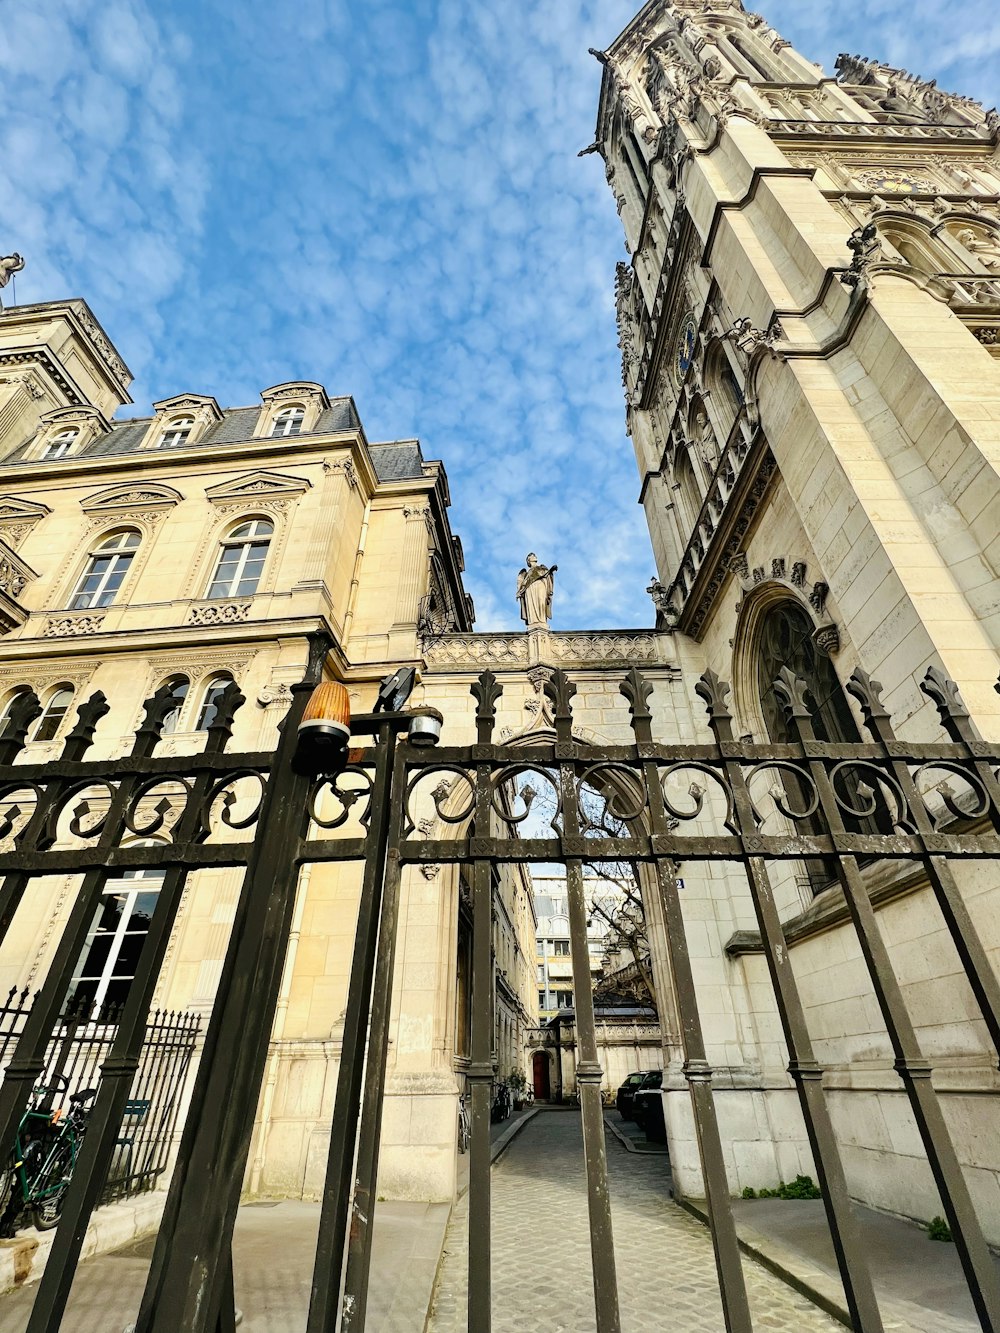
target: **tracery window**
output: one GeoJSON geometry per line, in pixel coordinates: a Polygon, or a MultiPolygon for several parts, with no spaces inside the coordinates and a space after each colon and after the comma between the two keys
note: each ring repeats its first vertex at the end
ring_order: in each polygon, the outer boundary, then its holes
{"type": "Polygon", "coordinates": [[[274,528],[272,523],[265,519],[253,519],[236,526],[223,541],[217,565],[207,593],[208,598],[240,597],[254,595],[259,585],[274,528]]]}
{"type": "Polygon", "coordinates": [[[141,541],[141,535],[136,529],[124,529],[103,538],[89,553],[86,567],[80,577],[70,601],[70,609],[91,609],[108,606],[114,599],[130,567],[141,541]]]}
{"type": "Polygon", "coordinates": [[[834,743],[857,743],[860,738],[853,715],[830,659],[819,651],[812,638],[813,624],[804,608],[790,600],[779,604],[766,613],[760,631],[758,651],[758,681],[765,723],[771,742],[792,743],[797,738],[774,689],[774,683],[784,666],[808,684],[807,702],[813,711],[813,724],[818,740],[834,743]]]}
{"type": "Polygon", "coordinates": [[[271,431],[271,437],[282,437],[300,434],[305,413],[302,406],[297,404],[286,407],[275,416],[271,431]]]}
{"type": "Polygon", "coordinates": [[[74,692],[72,684],[64,683],[55,687],[44,706],[43,711],[37,723],[31,739],[35,741],[49,741],[55,737],[72,703],[74,692]]]}

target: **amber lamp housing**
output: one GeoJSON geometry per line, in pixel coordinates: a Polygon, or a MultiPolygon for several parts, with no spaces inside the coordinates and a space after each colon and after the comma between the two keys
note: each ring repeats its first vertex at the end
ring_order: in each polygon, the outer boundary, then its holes
{"type": "Polygon", "coordinates": [[[347,748],[350,735],[350,703],[346,687],[341,682],[325,681],[315,687],[308,701],[298,728],[298,745],[296,755],[296,766],[302,771],[315,774],[340,772],[347,764],[347,748]]]}

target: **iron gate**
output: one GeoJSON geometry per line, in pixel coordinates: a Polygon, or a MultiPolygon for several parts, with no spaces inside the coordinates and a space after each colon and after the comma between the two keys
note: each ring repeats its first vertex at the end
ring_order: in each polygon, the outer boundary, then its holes
{"type": "MultiPolygon", "coordinates": [[[[472,1118],[468,1321],[470,1333],[490,1330],[491,870],[498,861],[560,862],[566,866],[574,974],[589,977],[583,864],[628,860],[648,867],[665,923],[725,1319],[729,1333],[752,1329],[676,875],[678,863],[723,860],[742,865],[751,894],[850,1312],[861,1333],[879,1333],[882,1325],[804,1012],[768,875],[768,863],[825,857],[842,889],[983,1329],[1000,1329],[1000,1290],[986,1243],[862,875],[865,858],[902,859],[921,867],[961,959],[994,1045],[1000,1048],[1000,989],[953,873],[952,860],[1000,856],[1000,747],[980,740],[952,682],[930,670],[922,687],[938,707],[948,741],[927,744],[897,741],[876,684],[858,670],[848,687],[861,706],[872,739],[863,745],[818,742],[801,683],[785,671],[776,686],[797,736],[794,744],[761,745],[733,738],[726,685],[709,672],[696,687],[708,710],[712,743],[662,745],[653,738],[649,684],[633,669],[620,685],[631,713],[632,744],[598,748],[573,740],[573,682],[557,670],[546,687],[553,705],[555,738],[516,753],[492,740],[500,683],[487,671],[475,684],[477,740],[471,747],[426,750],[405,740],[414,713],[378,713],[354,719],[351,765],[332,781],[310,779],[293,767],[298,723],[331,644],[326,633],[316,633],[275,753],[225,753],[241,694],[228,686],[202,754],[165,758],[153,754],[171,698],[163,689],[149,701],[130,756],[112,763],[84,758],[107,704],[99,693],[83,704],[59,762],[13,766],[38,705],[31,695],[16,701],[0,745],[0,940],[35,875],[76,872],[83,880],[49,972],[0,1087],[0,1141],[9,1143],[37,1076],[104,882],[125,868],[158,867],[164,879],[33,1310],[27,1333],[57,1333],[90,1215],[100,1196],[141,1049],[155,986],[188,874],[210,866],[244,866],[244,882],[140,1311],[137,1333],[229,1333],[234,1328],[231,1241],[290,930],[298,870],[307,862],[362,861],[364,873],[307,1333],[364,1329],[401,868],[434,862],[470,865],[473,890],[472,1118]],[[516,782],[528,770],[546,775],[558,795],[549,837],[520,837],[516,782]],[[754,776],[777,772],[789,780],[771,795],[781,819],[772,833],[750,794],[754,776]],[[604,794],[623,834],[607,837],[588,817],[584,791],[604,794]],[[964,804],[937,782],[933,798],[920,790],[926,774],[943,772],[967,784],[964,804]],[[432,802],[441,837],[429,838],[415,810],[432,802]],[[672,796],[681,773],[695,774],[683,804],[672,796]],[[717,828],[711,834],[690,831],[715,811],[717,828]],[[161,842],[126,845],[127,836],[161,842]]],[[[620,1328],[593,1009],[589,986],[577,985],[576,1017],[597,1329],[614,1333],[620,1328]]]]}

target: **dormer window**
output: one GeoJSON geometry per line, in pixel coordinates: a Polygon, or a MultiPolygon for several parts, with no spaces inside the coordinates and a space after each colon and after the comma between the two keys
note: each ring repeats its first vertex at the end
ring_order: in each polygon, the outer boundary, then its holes
{"type": "Polygon", "coordinates": [[[271,433],[272,438],[296,435],[300,433],[305,414],[304,409],[301,405],[295,404],[282,409],[274,418],[271,433]]]}
{"type": "Polygon", "coordinates": [[[51,460],[61,458],[67,455],[78,436],[79,432],[74,429],[66,429],[53,436],[45,446],[40,457],[45,460],[51,460]]]}
{"type": "Polygon", "coordinates": [[[180,416],[169,421],[165,427],[159,441],[159,448],[170,448],[181,447],[188,443],[195,424],[194,416],[180,416]]]}

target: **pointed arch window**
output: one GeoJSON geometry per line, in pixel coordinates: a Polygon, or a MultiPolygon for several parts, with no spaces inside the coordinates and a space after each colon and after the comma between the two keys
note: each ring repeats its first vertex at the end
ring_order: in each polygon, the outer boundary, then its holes
{"type": "Polygon", "coordinates": [[[66,429],[59,432],[50,439],[43,449],[41,456],[42,460],[52,460],[64,457],[68,454],[79,433],[76,429],[66,429]]]}
{"type": "Polygon", "coordinates": [[[194,428],[195,421],[193,416],[186,415],[174,418],[168,422],[158,442],[158,447],[165,448],[181,447],[187,444],[194,428]]]}
{"type": "Polygon", "coordinates": [[[208,598],[221,598],[250,596],[257,592],[274,529],[273,524],[267,519],[256,519],[241,523],[224,538],[217,565],[207,593],[208,598]]]}
{"type": "Polygon", "coordinates": [[[295,404],[282,409],[275,417],[272,425],[271,438],[296,435],[300,433],[304,419],[304,409],[301,405],[295,404]]]}
{"type": "Polygon", "coordinates": [[[73,686],[67,682],[55,687],[48,697],[31,739],[35,741],[49,741],[55,737],[72,703],[74,692],[73,686]]]}
{"type": "Polygon", "coordinates": [[[229,674],[223,674],[215,677],[208,683],[203,693],[195,729],[199,731],[206,731],[214,722],[217,716],[219,700],[226,689],[234,680],[229,674]]]}
{"type": "Polygon", "coordinates": [[[126,576],[141,542],[141,534],[135,529],[124,529],[103,538],[89,553],[86,566],[80,577],[70,601],[70,609],[91,609],[105,607],[112,603],[126,576]]]}
{"type": "Polygon", "coordinates": [[[794,729],[775,693],[774,683],[783,667],[787,667],[808,685],[807,701],[813,711],[813,723],[817,739],[831,743],[858,743],[860,738],[854,716],[830,659],[819,651],[812,637],[813,625],[808,614],[798,603],[788,600],[778,604],[765,615],[760,633],[758,653],[758,680],[765,723],[771,741],[775,743],[795,743],[794,729]]]}

